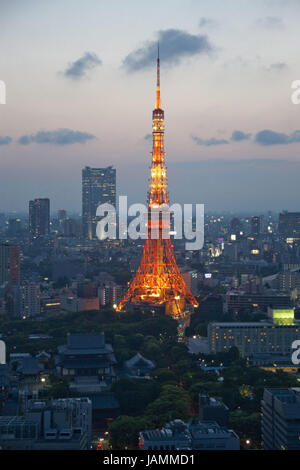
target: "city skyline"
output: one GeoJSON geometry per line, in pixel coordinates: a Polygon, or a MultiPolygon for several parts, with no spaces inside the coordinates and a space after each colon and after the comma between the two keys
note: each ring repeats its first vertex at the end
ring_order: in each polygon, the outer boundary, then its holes
{"type": "Polygon", "coordinates": [[[300,7],[298,2],[273,0],[243,2],[243,8],[236,9],[237,2],[232,0],[227,7],[219,1],[196,3],[170,2],[143,4],[134,1],[124,4],[116,0],[110,4],[89,0],[84,7],[77,1],[60,3],[56,1],[42,6],[35,2],[3,1],[1,7],[1,38],[4,48],[0,61],[0,79],[6,83],[7,103],[0,106],[0,115],[3,119],[0,133],[1,171],[3,183],[1,187],[1,211],[26,209],[27,201],[39,197],[49,197],[54,211],[62,207],[70,211],[79,211],[81,170],[86,166],[100,168],[113,165],[118,173],[118,194],[128,195],[130,202],[144,202],[146,198],[144,187],[151,148],[149,137],[151,99],[151,87],[157,39],[160,43],[165,94],[164,106],[167,111],[167,158],[171,202],[205,203],[207,210],[297,210],[299,157],[298,119],[300,107],[291,103],[291,83],[298,78],[296,42],[298,27],[295,13],[300,7]],[[57,47],[64,38],[64,47],[57,47]],[[170,7],[175,15],[170,18],[170,7]],[[139,17],[145,19],[139,26],[139,17]]]}

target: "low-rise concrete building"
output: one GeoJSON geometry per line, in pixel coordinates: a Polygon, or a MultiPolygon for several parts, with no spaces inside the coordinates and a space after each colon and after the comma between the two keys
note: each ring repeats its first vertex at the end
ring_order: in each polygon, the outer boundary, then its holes
{"type": "Polygon", "coordinates": [[[219,425],[214,421],[200,421],[194,424],[185,423],[181,420],[177,419],[167,424],[163,429],[149,430],[145,430],[139,434],[139,448],[145,450],[240,450],[240,441],[235,432],[219,425]]]}
{"type": "Polygon", "coordinates": [[[0,417],[0,448],[7,450],[89,450],[91,446],[92,412],[92,406],[90,398],[68,398],[46,401],[29,400],[26,405],[24,416],[4,416],[0,417]]]}
{"type": "Polygon", "coordinates": [[[275,389],[265,389],[262,402],[262,437],[264,450],[300,450],[300,388],[282,389],[275,389]]]}

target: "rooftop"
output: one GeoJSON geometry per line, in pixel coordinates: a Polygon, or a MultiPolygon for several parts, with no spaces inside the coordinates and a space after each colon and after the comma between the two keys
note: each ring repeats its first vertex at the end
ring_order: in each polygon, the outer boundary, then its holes
{"type": "Polygon", "coordinates": [[[104,333],[99,333],[101,334],[69,334],[67,337],[67,345],[69,349],[96,349],[105,347],[105,338],[104,333]]]}

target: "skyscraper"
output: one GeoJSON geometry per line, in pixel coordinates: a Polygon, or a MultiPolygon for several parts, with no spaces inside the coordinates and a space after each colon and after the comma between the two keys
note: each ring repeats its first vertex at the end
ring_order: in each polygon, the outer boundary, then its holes
{"type": "Polygon", "coordinates": [[[263,215],[259,216],[253,216],[251,219],[251,231],[252,235],[256,236],[260,235],[263,231],[263,227],[264,217],[263,215]]]}
{"type": "Polygon", "coordinates": [[[12,285],[18,285],[20,282],[20,250],[18,245],[12,244],[0,244],[0,284],[1,286],[4,282],[8,282],[12,285]]]}
{"type": "Polygon", "coordinates": [[[14,288],[14,314],[24,317],[34,317],[40,315],[40,284],[33,282],[27,281],[14,288]]]}
{"type": "Polygon", "coordinates": [[[96,237],[96,226],[99,219],[96,215],[96,212],[99,205],[107,203],[116,206],[116,170],[111,166],[104,168],[97,168],[85,167],[82,171],[82,226],[83,238],[92,239],[96,237]]]}
{"type": "Polygon", "coordinates": [[[300,212],[292,212],[284,211],[279,214],[279,220],[278,231],[282,238],[289,238],[299,240],[300,238],[300,212]]]}
{"type": "Polygon", "coordinates": [[[152,116],[153,123],[152,130],[153,141],[152,160],[148,196],[148,219],[147,224],[148,236],[143,247],[143,254],[135,277],[131,283],[129,288],[118,306],[117,311],[121,310],[130,302],[138,305],[143,303],[154,306],[165,306],[165,313],[176,317],[181,317],[185,311],[186,302],[197,308],[198,303],[187,286],[177,265],[172,242],[170,238],[165,238],[164,233],[170,231],[170,224],[164,215],[169,212],[168,208],[169,200],[164,145],[164,111],[161,107],[160,86],[160,61],[158,54],[157,63],[156,101],[152,116]],[[156,233],[152,234],[152,227],[156,233]]]}
{"type": "Polygon", "coordinates": [[[29,227],[32,237],[37,238],[43,236],[48,236],[50,232],[50,202],[48,198],[42,198],[29,201],[29,227]]]}

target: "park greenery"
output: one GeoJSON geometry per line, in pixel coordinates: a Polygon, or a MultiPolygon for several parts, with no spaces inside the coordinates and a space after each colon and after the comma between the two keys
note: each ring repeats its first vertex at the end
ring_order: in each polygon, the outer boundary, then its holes
{"type": "MultiPolygon", "coordinates": [[[[269,387],[289,387],[298,385],[297,376],[280,371],[274,372],[255,367],[250,367],[246,359],[241,357],[237,349],[233,348],[228,352],[210,356],[189,354],[186,344],[177,342],[177,322],[166,315],[149,311],[134,311],[123,314],[116,313],[113,309],[105,308],[98,312],[64,313],[40,320],[27,319],[23,320],[2,316],[0,320],[0,332],[5,339],[9,353],[14,352],[27,352],[34,354],[44,350],[55,356],[58,346],[66,343],[67,333],[95,333],[104,332],[108,343],[112,343],[118,364],[116,372],[121,372],[122,364],[138,352],[155,363],[155,368],[149,377],[136,379],[121,376],[111,387],[120,405],[120,416],[111,423],[109,430],[110,445],[115,449],[136,448],[138,441],[138,433],[145,429],[159,428],[177,417],[186,421],[192,418],[197,418],[199,394],[221,397],[230,410],[230,427],[236,431],[242,441],[251,439],[251,448],[260,448],[261,444],[260,406],[264,388],[269,387]],[[47,339],[28,339],[31,334],[47,335],[47,339]],[[210,364],[224,367],[217,372],[207,369],[210,364]]],[[[50,386],[46,392],[49,397],[71,396],[66,382],[55,375],[54,360],[49,362],[50,386]]]]}

